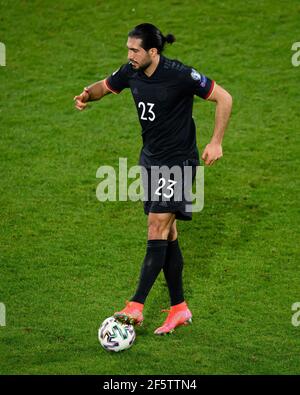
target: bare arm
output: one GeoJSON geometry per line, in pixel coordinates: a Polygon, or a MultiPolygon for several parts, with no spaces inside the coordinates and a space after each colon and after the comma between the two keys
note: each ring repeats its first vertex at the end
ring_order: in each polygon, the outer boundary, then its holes
{"type": "Polygon", "coordinates": [[[79,95],[74,97],[75,105],[75,106],[78,110],[82,110],[86,108],[87,104],[87,102],[92,101],[100,100],[103,97],[111,92],[107,87],[104,79],[91,85],[86,88],[84,88],[83,92],[79,95]]]}
{"type": "Polygon", "coordinates": [[[216,84],[213,91],[207,100],[216,102],[215,123],[214,131],[210,143],[206,146],[204,151],[202,155],[202,159],[204,160],[206,165],[211,165],[217,160],[223,156],[222,149],[222,143],[224,134],[227,127],[232,107],[232,98],[230,94],[224,89],[220,86],[216,84]]]}

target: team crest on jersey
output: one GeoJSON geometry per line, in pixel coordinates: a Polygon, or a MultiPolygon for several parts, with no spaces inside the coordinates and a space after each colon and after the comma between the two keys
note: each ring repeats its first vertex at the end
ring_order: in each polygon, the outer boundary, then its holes
{"type": "Polygon", "coordinates": [[[191,76],[194,80],[199,81],[201,81],[201,77],[200,73],[199,73],[194,69],[192,69],[191,76]]]}

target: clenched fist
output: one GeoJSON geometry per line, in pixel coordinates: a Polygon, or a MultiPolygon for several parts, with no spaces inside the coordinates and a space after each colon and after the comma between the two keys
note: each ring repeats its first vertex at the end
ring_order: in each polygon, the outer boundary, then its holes
{"type": "Polygon", "coordinates": [[[86,108],[89,97],[89,93],[87,88],[85,88],[83,92],[79,95],[74,97],[75,105],[76,108],[81,111],[85,109],[86,108]]]}
{"type": "Polygon", "coordinates": [[[209,143],[205,148],[205,149],[202,155],[202,159],[203,159],[205,164],[210,166],[211,165],[217,160],[221,158],[223,156],[221,144],[213,143],[209,143]]]}

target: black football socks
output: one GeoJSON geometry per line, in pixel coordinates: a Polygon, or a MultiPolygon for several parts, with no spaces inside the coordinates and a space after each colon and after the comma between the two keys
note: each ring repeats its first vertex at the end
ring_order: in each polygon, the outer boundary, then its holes
{"type": "Polygon", "coordinates": [[[135,295],[130,300],[144,304],[145,301],[156,279],[159,274],[165,263],[168,246],[168,240],[148,240],[146,254],[142,265],[139,282],[135,295]]]}
{"type": "Polygon", "coordinates": [[[182,279],[183,263],[183,259],[179,245],[177,238],[176,240],[168,242],[168,245],[165,263],[163,267],[165,277],[169,290],[170,297],[172,306],[182,303],[184,300],[183,288],[182,279]]]}

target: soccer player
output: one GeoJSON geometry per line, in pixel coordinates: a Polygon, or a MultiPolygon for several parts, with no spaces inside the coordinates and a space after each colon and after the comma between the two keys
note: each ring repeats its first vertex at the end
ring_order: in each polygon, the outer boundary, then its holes
{"type": "Polygon", "coordinates": [[[88,102],[98,100],[110,93],[119,94],[124,88],[130,88],[136,107],[142,130],[143,145],[140,156],[140,165],[147,170],[148,178],[144,176],[145,180],[144,185],[149,185],[150,195],[144,203],[144,210],[148,217],[148,237],[146,253],[142,266],[138,286],[135,293],[122,311],[115,312],[115,317],[124,322],[141,324],[143,320],[143,309],[145,301],[159,273],[163,270],[169,291],[171,305],[168,316],[162,326],[156,329],[154,333],[159,335],[172,332],[178,325],[186,325],[191,322],[192,314],[184,298],[182,279],[183,259],[179,245],[176,220],[191,220],[191,212],[187,211],[188,198],[174,199],[174,184],[180,184],[185,192],[186,184],[183,177],[165,176],[161,171],[157,178],[151,176],[165,165],[169,169],[176,166],[182,169],[187,166],[192,168],[193,180],[199,163],[199,154],[196,143],[196,130],[192,116],[193,96],[196,95],[206,100],[216,102],[215,125],[211,140],[206,146],[202,155],[204,163],[210,166],[222,157],[222,140],[231,113],[232,101],[231,95],[218,84],[201,73],[177,60],[172,60],[162,55],[166,43],[172,44],[176,38],[171,34],[164,36],[158,28],[151,24],[145,23],[137,26],[128,34],[127,46],[129,63],[123,65],[108,77],[85,88],[81,94],[75,97],[75,107],[79,110],[84,110],[88,102]],[[153,179],[159,182],[153,186],[153,179]],[[166,193],[162,193],[164,185],[166,193]],[[162,195],[168,198],[162,200],[162,195]],[[154,195],[158,195],[158,200],[154,195]]]}

